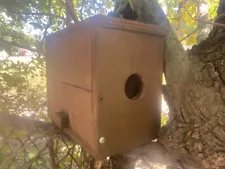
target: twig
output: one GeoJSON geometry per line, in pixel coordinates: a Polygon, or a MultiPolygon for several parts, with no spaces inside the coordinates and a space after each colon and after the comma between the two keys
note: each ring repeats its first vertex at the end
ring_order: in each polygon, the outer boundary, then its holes
{"type": "Polygon", "coordinates": [[[196,28],[196,29],[183,38],[179,41],[181,42],[184,41],[186,39],[198,30],[198,28],[196,28]]]}
{"type": "Polygon", "coordinates": [[[42,13],[28,12],[24,12],[18,13],[20,12],[15,12],[15,14],[26,15],[42,16],[49,16],[62,19],[66,19],[65,18],[59,15],[55,15],[50,13],[42,13]]]}
{"type": "Polygon", "coordinates": [[[177,13],[178,19],[177,17],[178,23],[178,25],[176,29],[177,31],[180,27],[181,23],[181,13],[180,13],[182,8],[186,5],[187,1],[188,0],[184,0],[180,2],[178,6],[179,7],[177,13]]]}
{"type": "Polygon", "coordinates": [[[185,7],[183,7],[190,17],[194,20],[198,22],[201,22],[206,24],[210,24],[214,26],[225,28],[225,24],[219,23],[213,23],[209,21],[202,21],[198,19],[196,19],[193,17],[192,16],[189,12],[185,7]]]}
{"type": "Polygon", "coordinates": [[[219,23],[213,23],[209,21],[201,21],[197,20],[197,21],[207,24],[211,24],[211,25],[223,28],[225,28],[225,24],[219,23]]]}
{"type": "Polygon", "coordinates": [[[7,45],[10,46],[14,46],[14,47],[26,49],[33,52],[38,53],[39,51],[39,50],[31,48],[31,47],[27,45],[23,45],[18,43],[14,41],[8,41],[2,38],[0,38],[0,45],[2,43],[7,45]]]}
{"type": "MultiPolygon", "coordinates": [[[[40,45],[40,51],[42,51],[42,47],[44,43],[45,38],[47,34],[47,32],[50,27],[52,23],[51,11],[51,7],[52,1],[50,0],[48,0],[49,13],[50,13],[48,20],[48,23],[43,34],[43,35],[40,45]]],[[[40,54],[39,52],[39,58],[40,56],[41,52],[40,54]]]]}

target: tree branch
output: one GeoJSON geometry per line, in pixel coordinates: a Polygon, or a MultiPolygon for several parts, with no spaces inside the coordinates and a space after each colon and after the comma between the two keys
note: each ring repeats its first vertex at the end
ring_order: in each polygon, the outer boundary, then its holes
{"type": "Polygon", "coordinates": [[[218,15],[214,20],[216,22],[217,22],[223,18],[225,18],[225,13],[222,13],[218,15]]]}
{"type": "Polygon", "coordinates": [[[181,9],[184,8],[182,7],[186,5],[187,1],[188,0],[183,0],[179,3],[178,7],[177,16],[178,16],[177,21],[178,19],[178,25],[176,29],[177,30],[179,30],[181,24],[182,18],[181,13],[181,9]]]}
{"type": "Polygon", "coordinates": [[[173,155],[166,150],[160,143],[154,142],[152,142],[145,145],[131,150],[121,155],[135,159],[139,159],[138,158],[143,156],[147,158],[150,162],[152,162],[165,165],[173,165],[177,163],[180,158],[179,156],[173,155]]]}
{"type": "Polygon", "coordinates": [[[48,29],[51,27],[52,23],[51,8],[52,4],[52,0],[48,0],[48,4],[50,16],[49,14],[48,19],[48,24],[47,24],[45,29],[43,35],[40,45],[39,54],[39,58],[41,54],[41,50],[42,52],[43,53],[44,53],[42,48],[45,40],[45,38],[47,34],[48,29]]]}
{"type": "Polygon", "coordinates": [[[20,115],[11,114],[4,112],[0,112],[0,126],[12,127],[13,129],[26,131],[26,132],[34,134],[37,133],[39,133],[47,131],[51,132],[56,133],[57,128],[56,127],[53,123],[42,121],[36,120],[26,117],[18,116],[20,115]],[[52,128],[54,130],[49,130],[52,128]]]}
{"type": "Polygon", "coordinates": [[[70,15],[72,18],[75,24],[78,23],[79,23],[79,21],[76,14],[72,0],[66,0],[66,6],[69,8],[67,8],[69,11],[70,15]]]}
{"type": "Polygon", "coordinates": [[[20,44],[14,41],[8,41],[2,38],[0,38],[0,45],[1,43],[6,45],[9,46],[20,48],[26,49],[30,51],[38,53],[39,51],[36,49],[34,49],[28,45],[24,44],[20,44]]]}
{"type": "Polygon", "coordinates": [[[218,9],[217,10],[217,14],[220,15],[223,13],[225,13],[225,0],[220,0],[219,3],[218,9]]]}
{"type": "Polygon", "coordinates": [[[20,13],[16,12],[15,14],[23,15],[27,15],[40,16],[49,16],[58,18],[62,19],[66,19],[65,18],[59,15],[55,15],[50,13],[42,13],[28,12],[22,12],[20,13]]]}
{"type": "Polygon", "coordinates": [[[205,23],[206,24],[210,24],[214,26],[221,27],[225,28],[225,24],[219,23],[213,23],[209,21],[205,21],[197,19],[196,19],[193,17],[192,16],[188,10],[184,7],[185,10],[192,19],[198,22],[205,23]]]}
{"type": "Polygon", "coordinates": [[[194,30],[186,36],[180,40],[180,42],[184,41],[186,39],[198,30],[200,28],[197,28],[194,30]]]}
{"type": "MultiPolygon", "coordinates": [[[[6,112],[0,112],[0,127],[10,127],[15,130],[20,130],[28,133],[37,134],[41,134],[45,133],[46,136],[49,136],[56,135],[59,139],[64,140],[65,140],[74,144],[74,140],[68,135],[59,128],[54,123],[43,121],[35,120],[31,118],[27,117],[20,116],[15,114],[10,114],[6,112]]],[[[2,134],[0,131],[0,135],[2,134]]]]}

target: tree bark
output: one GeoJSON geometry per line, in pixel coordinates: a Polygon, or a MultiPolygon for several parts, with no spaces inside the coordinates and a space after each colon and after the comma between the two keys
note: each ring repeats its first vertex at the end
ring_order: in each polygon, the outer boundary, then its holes
{"type": "MultiPolygon", "coordinates": [[[[180,106],[180,112],[177,113],[176,119],[171,124],[167,126],[165,131],[158,140],[171,152],[180,154],[183,165],[187,168],[192,168],[189,166],[197,163],[194,168],[225,168],[225,147],[223,143],[225,140],[225,117],[224,112],[225,108],[224,101],[225,97],[224,96],[225,88],[224,84],[225,76],[224,64],[225,54],[225,29],[216,27],[214,27],[207,39],[203,41],[198,45],[193,47],[189,54],[191,69],[190,74],[191,79],[186,83],[182,89],[183,96],[180,106]],[[193,160],[186,160],[187,158],[193,160]]],[[[220,3],[218,15],[225,12],[225,1],[224,0],[220,0],[220,3]]]]}
{"type": "MultiPolygon", "coordinates": [[[[179,154],[180,160],[185,168],[225,168],[225,147],[223,143],[225,140],[225,120],[224,111],[225,109],[223,92],[225,91],[224,80],[225,77],[224,70],[225,38],[225,31],[221,28],[215,27],[212,31],[210,36],[205,40],[201,42],[198,46],[194,46],[190,52],[189,58],[190,58],[191,71],[189,72],[191,79],[182,87],[182,101],[180,104],[180,112],[178,112],[175,120],[171,124],[167,126],[165,131],[159,139],[161,144],[163,144],[170,152],[179,154]]],[[[221,0],[220,3],[221,4],[225,1],[221,0]]],[[[220,8],[225,9],[220,6],[220,8]]]]}
{"type": "MultiPolygon", "coordinates": [[[[162,159],[161,163],[172,157],[173,163],[177,163],[180,168],[193,169],[221,169],[225,168],[225,101],[225,69],[224,65],[225,55],[225,28],[214,27],[210,33],[209,37],[202,41],[198,45],[193,47],[189,53],[185,53],[163,12],[156,0],[135,0],[134,5],[139,17],[139,21],[147,23],[151,23],[160,25],[168,30],[166,43],[165,66],[165,74],[169,91],[170,103],[170,120],[168,124],[161,129],[158,141],[162,146],[153,151],[155,155],[161,151],[161,157],[157,159],[162,159]],[[163,159],[162,157],[167,157],[163,159]]],[[[144,156],[151,161],[153,147],[151,143],[132,151],[131,155],[144,156]]],[[[220,0],[218,11],[218,16],[225,12],[225,0],[220,0]]],[[[224,17],[216,21],[221,23],[225,21],[224,17]]]]}

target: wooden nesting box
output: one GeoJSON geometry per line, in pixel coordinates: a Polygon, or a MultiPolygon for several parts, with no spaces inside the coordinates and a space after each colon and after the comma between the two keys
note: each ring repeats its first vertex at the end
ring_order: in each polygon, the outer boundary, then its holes
{"type": "Polygon", "coordinates": [[[49,115],[53,121],[80,144],[97,159],[102,159],[102,158],[126,151],[144,144],[157,137],[157,133],[160,127],[161,97],[162,72],[164,49],[164,31],[157,26],[144,24],[137,22],[97,15],[86,20],[77,25],[71,26],[47,37],[47,44],[46,48],[47,52],[46,60],[47,64],[48,107],[49,115]]]}

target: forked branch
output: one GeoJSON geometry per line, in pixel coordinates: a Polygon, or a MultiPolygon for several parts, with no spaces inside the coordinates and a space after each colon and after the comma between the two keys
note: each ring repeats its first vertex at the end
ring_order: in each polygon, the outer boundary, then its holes
{"type": "Polygon", "coordinates": [[[66,0],[66,5],[68,12],[72,18],[75,24],[78,23],[79,23],[78,17],[77,17],[75,8],[74,7],[72,0],[66,0]]]}

